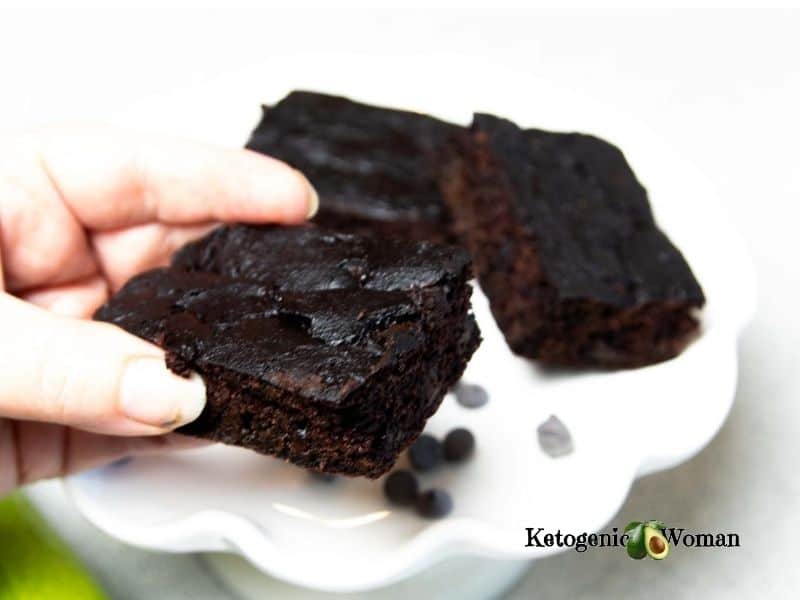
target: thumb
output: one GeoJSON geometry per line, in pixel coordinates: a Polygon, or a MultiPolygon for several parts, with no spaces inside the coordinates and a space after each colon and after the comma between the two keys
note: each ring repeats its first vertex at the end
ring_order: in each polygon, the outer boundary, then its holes
{"type": "Polygon", "coordinates": [[[198,374],[187,379],[174,374],[166,368],[162,350],[111,325],[57,316],[0,292],[0,417],[22,420],[58,423],[90,431],[115,435],[159,435],[198,418],[205,405],[205,387],[198,374]]]}

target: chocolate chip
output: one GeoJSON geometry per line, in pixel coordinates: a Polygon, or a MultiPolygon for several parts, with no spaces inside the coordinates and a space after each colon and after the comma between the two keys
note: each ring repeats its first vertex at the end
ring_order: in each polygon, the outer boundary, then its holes
{"type": "Polygon", "coordinates": [[[573,441],[570,433],[564,424],[555,416],[551,415],[547,420],[538,426],[537,431],[539,444],[542,450],[550,457],[555,458],[573,453],[573,441]]]}
{"type": "Polygon", "coordinates": [[[422,434],[414,443],[409,450],[409,460],[413,468],[418,471],[423,472],[429,471],[437,467],[441,463],[443,456],[442,448],[440,442],[432,436],[427,434],[422,434]]]}
{"type": "Polygon", "coordinates": [[[468,430],[464,428],[458,428],[449,432],[444,440],[443,447],[444,459],[449,462],[461,462],[471,455],[475,446],[475,439],[472,433],[468,430]]]}
{"type": "Polygon", "coordinates": [[[486,390],[481,385],[464,383],[459,382],[453,389],[457,402],[463,407],[472,409],[484,406],[489,401],[489,396],[486,390]]]}
{"type": "Polygon", "coordinates": [[[415,507],[419,515],[428,518],[439,518],[445,516],[450,513],[453,507],[453,503],[451,497],[446,491],[439,489],[431,489],[419,495],[416,501],[415,507]]]}
{"type": "Polygon", "coordinates": [[[416,478],[410,471],[404,470],[399,470],[390,474],[384,482],[384,492],[389,501],[397,505],[405,506],[414,504],[417,498],[419,485],[416,478]]]}
{"type": "Polygon", "coordinates": [[[318,482],[325,483],[332,483],[337,480],[337,476],[333,474],[315,471],[309,471],[311,478],[318,482]]]}

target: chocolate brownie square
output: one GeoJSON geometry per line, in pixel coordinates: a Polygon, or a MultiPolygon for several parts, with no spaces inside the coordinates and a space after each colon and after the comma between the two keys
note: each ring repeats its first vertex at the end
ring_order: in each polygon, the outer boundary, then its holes
{"type": "Polygon", "coordinates": [[[576,366],[631,367],[652,364],[678,355],[699,326],[693,312],[704,305],[705,297],[686,260],[655,223],[646,193],[618,148],[596,137],[575,133],[555,133],[533,129],[523,130],[510,121],[484,114],[477,114],[469,131],[457,137],[440,178],[458,230],[472,253],[480,285],[489,298],[493,313],[513,352],[553,365],[576,366]]]}
{"type": "Polygon", "coordinates": [[[423,242],[365,237],[326,231],[315,227],[238,226],[224,226],[177,252],[170,266],[139,274],[96,313],[95,318],[115,324],[166,349],[168,366],[177,373],[199,372],[207,386],[207,407],[197,420],[179,430],[184,433],[273,455],[310,469],[332,473],[377,477],[389,470],[399,454],[414,441],[451,386],[457,381],[481,338],[470,309],[470,256],[461,248],[423,242]]]}
{"type": "Polygon", "coordinates": [[[262,118],[247,144],[247,148],[281,159],[305,173],[321,196],[320,210],[314,221],[326,227],[357,233],[377,233],[411,238],[453,242],[450,215],[443,201],[436,175],[440,152],[447,139],[462,128],[422,114],[361,104],[341,97],[296,90],[273,106],[264,106],[262,118]]]}

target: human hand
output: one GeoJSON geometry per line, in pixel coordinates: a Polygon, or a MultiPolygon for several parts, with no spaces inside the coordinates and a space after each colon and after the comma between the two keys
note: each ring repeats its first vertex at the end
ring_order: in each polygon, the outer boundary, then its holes
{"type": "Polygon", "coordinates": [[[231,150],[97,129],[64,129],[23,136],[0,147],[0,478],[0,496],[19,485],[39,479],[66,474],[132,454],[191,444],[189,438],[166,433],[199,417],[205,403],[205,387],[198,375],[185,380],[166,369],[162,350],[111,325],[85,320],[135,273],[166,263],[174,250],[223,221],[300,223],[317,210],[317,195],[300,173],[273,159],[243,150],[231,150]]]}

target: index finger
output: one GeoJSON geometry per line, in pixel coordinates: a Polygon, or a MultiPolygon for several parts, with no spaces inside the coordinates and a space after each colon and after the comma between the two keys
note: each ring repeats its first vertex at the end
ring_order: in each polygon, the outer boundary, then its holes
{"type": "MultiPolygon", "coordinates": [[[[0,238],[0,293],[2,293],[5,289],[4,275],[3,271],[2,248],[2,239],[0,238]]],[[[0,236],[2,235],[2,226],[0,223],[0,236]]]]}
{"type": "Polygon", "coordinates": [[[231,149],[167,138],[145,136],[103,128],[54,130],[35,135],[33,140],[43,167],[61,198],[84,227],[95,230],[108,230],[154,222],[173,224],[191,224],[212,221],[276,222],[290,224],[301,222],[316,212],[318,200],[315,190],[300,172],[277,160],[244,149],[231,149]]]}

